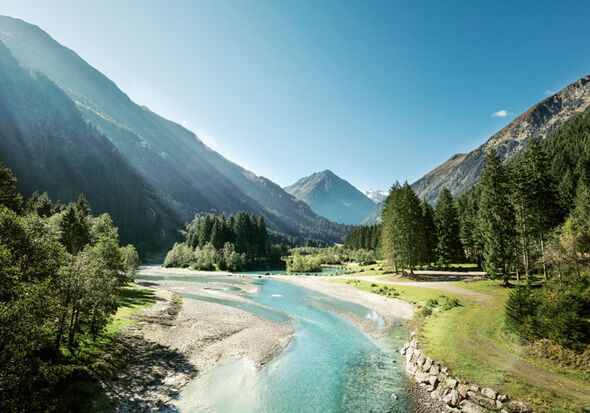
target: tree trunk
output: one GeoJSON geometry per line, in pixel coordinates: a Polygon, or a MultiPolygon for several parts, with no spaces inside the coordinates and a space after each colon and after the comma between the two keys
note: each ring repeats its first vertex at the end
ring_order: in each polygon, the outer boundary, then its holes
{"type": "Polygon", "coordinates": [[[544,280],[547,281],[547,276],[546,261],[545,257],[544,238],[542,232],[540,235],[540,241],[542,256],[543,272],[544,280]]]}

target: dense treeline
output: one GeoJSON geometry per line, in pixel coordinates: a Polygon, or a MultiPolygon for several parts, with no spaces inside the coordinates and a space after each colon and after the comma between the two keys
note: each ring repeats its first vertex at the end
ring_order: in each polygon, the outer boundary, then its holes
{"type": "Polygon", "coordinates": [[[355,228],[351,233],[346,236],[344,243],[344,248],[353,250],[360,249],[375,251],[377,250],[378,245],[381,232],[381,225],[364,226],[362,225],[355,228]]]}
{"type": "MultiPolygon", "coordinates": [[[[331,247],[303,247],[293,248],[290,250],[291,256],[287,258],[287,263],[294,262],[294,257],[297,255],[305,257],[313,257],[319,264],[338,265],[346,263],[355,262],[361,265],[369,265],[376,262],[376,254],[374,250],[360,249],[350,249],[343,246],[336,245],[331,247]]],[[[305,271],[301,269],[293,269],[293,271],[305,271]]],[[[310,259],[306,262],[312,262],[310,259]]],[[[288,264],[288,269],[290,268],[288,264]]]]}
{"type": "Polygon", "coordinates": [[[406,183],[402,186],[397,183],[391,188],[390,193],[386,200],[382,215],[382,222],[380,238],[381,254],[396,271],[407,268],[412,272],[418,265],[430,265],[434,263],[447,268],[452,262],[460,262],[465,259],[460,234],[459,216],[451,194],[447,189],[443,188],[438,202],[434,209],[426,202],[419,199],[410,186],[406,183]]]}
{"type": "Polygon", "coordinates": [[[44,411],[53,409],[55,389],[74,377],[87,374],[81,362],[84,344],[91,342],[101,335],[119,305],[120,290],[127,282],[126,272],[135,270],[139,261],[137,253],[131,245],[120,247],[118,231],[108,214],[92,216],[90,207],[82,195],[76,203],[54,205],[46,194],[35,194],[23,208],[22,197],[15,191],[16,179],[0,163],[0,365],[0,403],[5,411],[44,411]]]}
{"type": "Polygon", "coordinates": [[[287,252],[287,246],[270,246],[269,241],[269,234],[263,217],[241,211],[234,215],[230,215],[227,219],[224,215],[218,216],[211,214],[196,217],[187,227],[186,234],[186,239],[184,243],[177,243],[167,255],[164,266],[190,266],[196,269],[207,270],[217,269],[234,271],[257,267],[264,267],[274,264],[281,263],[281,256],[287,252]]]}
{"type": "Polygon", "coordinates": [[[512,276],[519,280],[524,276],[531,283],[533,274],[541,274],[544,281],[542,287],[536,289],[530,284],[516,288],[509,298],[506,309],[507,325],[526,340],[549,339],[571,349],[585,349],[589,341],[590,287],[588,262],[590,257],[590,110],[559,128],[542,143],[531,136],[525,151],[512,161],[503,164],[494,150],[489,151],[477,185],[454,201],[449,191],[444,188],[434,209],[419,200],[408,185],[394,184],[382,214],[381,253],[393,267],[412,269],[416,266],[436,260],[441,266],[466,259],[479,264],[490,278],[500,278],[506,286],[512,276]]]}

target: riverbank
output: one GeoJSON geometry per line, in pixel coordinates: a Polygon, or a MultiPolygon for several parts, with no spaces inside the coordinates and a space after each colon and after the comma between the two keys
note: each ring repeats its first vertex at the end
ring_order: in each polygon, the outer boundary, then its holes
{"type": "Polygon", "coordinates": [[[204,374],[216,366],[218,362],[238,357],[246,359],[259,369],[286,349],[292,337],[293,329],[283,324],[266,320],[243,310],[211,302],[183,299],[163,285],[152,282],[138,282],[140,286],[156,289],[158,298],[154,305],[131,316],[137,322],[121,331],[118,341],[124,356],[125,365],[119,372],[116,379],[103,382],[103,394],[97,402],[96,409],[104,411],[136,411],[165,409],[183,386],[196,376],[204,374]]]}
{"type": "MultiPolygon", "coordinates": [[[[105,394],[101,410],[132,411],[148,408],[163,409],[175,404],[174,396],[195,377],[204,377],[215,368],[229,360],[241,358],[259,369],[282,353],[292,339],[293,329],[283,323],[272,322],[230,305],[224,305],[224,299],[249,305],[253,304],[245,296],[257,293],[259,276],[148,267],[141,270],[138,285],[155,290],[159,298],[155,305],[135,315],[136,323],[123,331],[121,338],[127,348],[126,365],[115,380],[105,383],[105,394]],[[185,297],[180,305],[179,296],[185,297]],[[197,301],[189,298],[198,296],[197,301]]],[[[410,320],[413,315],[412,305],[400,299],[376,295],[345,284],[330,282],[331,277],[264,276],[311,290],[373,310],[384,322],[378,329],[374,319],[359,316],[350,311],[338,312],[375,338],[380,338],[393,328],[410,320]]],[[[435,403],[424,389],[409,382],[406,391],[411,398],[412,412],[431,413],[441,411],[442,405],[435,403]]],[[[256,303],[257,308],[265,306],[256,303]]]]}

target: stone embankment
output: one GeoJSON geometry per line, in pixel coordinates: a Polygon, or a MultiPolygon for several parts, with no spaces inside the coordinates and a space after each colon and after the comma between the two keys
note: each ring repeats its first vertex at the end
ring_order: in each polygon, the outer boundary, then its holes
{"type": "Polygon", "coordinates": [[[426,356],[419,348],[419,343],[412,332],[410,342],[405,344],[400,353],[406,357],[406,372],[429,391],[432,398],[444,401],[449,411],[469,413],[484,413],[488,411],[496,411],[502,413],[531,413],[532,409],[527,405],[519,401],[509,400],[508,396],[500,393],[488,387],[481,387],[450,375],[446,367],[426,356]]]}

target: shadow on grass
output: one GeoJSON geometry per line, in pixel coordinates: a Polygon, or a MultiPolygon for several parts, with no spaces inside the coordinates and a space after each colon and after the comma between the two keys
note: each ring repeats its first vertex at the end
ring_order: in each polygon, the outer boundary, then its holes
{"type": "Polygon", "coordinates": [[[154,303],[161,300],[161,298],[157,297],[153,290],[146,289],[128,288],[124,288],[122,292],[120,304],[123,307],[129,307],[146,306],[154,303]]]}

